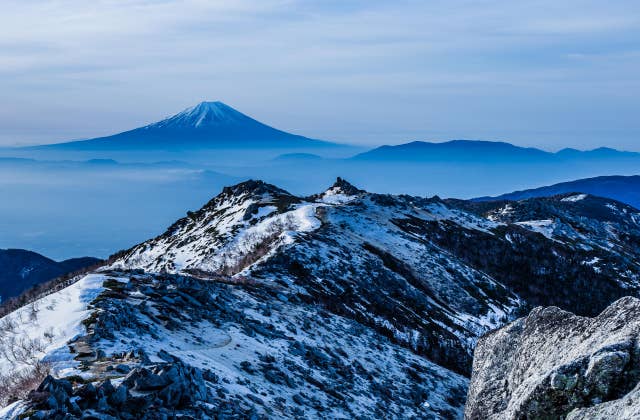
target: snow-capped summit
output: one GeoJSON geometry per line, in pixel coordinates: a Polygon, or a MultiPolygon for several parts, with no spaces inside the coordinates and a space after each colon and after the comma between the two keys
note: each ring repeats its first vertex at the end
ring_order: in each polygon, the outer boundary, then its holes
{"type": "Polygon", "coordinates": [[[290,242],[294,232],[298,233],[312,230],[320,224],[313,214],[316,205],[312,203],[305,203],[299,198],[273,185],[260,181],[249,180],[226,188],[196,212],[190,212],[171,226],[166,233],[131,250],[113,267],[145,267],[151,271],[186,272],[195,270],[215,273],[236,274],[252,264],[258,248],[275,250],[280,246],[290,242]]]}
{"type": "Polygon", "coordinates": [[[159,122],[144,127],[148,129],[157,128],[198,128],[203,129],[207,127],[227,125],[253,124],[257,122],[244,114],[225,104],[219,101],[209,102],[205,101],[194,106],[190,107],[175,115],[167,118],[159,122]]]}

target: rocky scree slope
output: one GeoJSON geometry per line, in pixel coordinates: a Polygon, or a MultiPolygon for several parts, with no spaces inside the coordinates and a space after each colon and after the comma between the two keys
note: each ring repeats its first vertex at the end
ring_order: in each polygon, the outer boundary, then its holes
{"type": "MultiPolygon", "coordinates": [[[[49,352],[46,359],[58,379],[47,378],[30,394],[6,408],[4,414],[22,413],[37,418],[77,418],[89,414],[127,418],[162,418],[166,416],[187,416],[195,418],[352,418],[372,416],[454,418],[460,416],[467,383],[466,379],[430,362],[356,322],[334,315],[283,291],[281,286],[246,282],[231,284],[182,276],[105,272],[92,285],[102,284],[87,305],[87,315],[81,323],[83,327],[64,347],[49,352]]],[[[46,316],[46,306],[39,315],[46,316]]]]}
{"type": "Polygon", "coordinates": [[[299,197],[257,180],[226,188],[201,209],[176,222],[164,234],[113,257],[109,266],[0,320],[6,328],[0,350],[27,347],[16,362],[0,365],[0,374],[15,377],[37,372],[36,363],[45,364],[58,379],[48,378],[29,396],[24,392],[3,412],[53,417],[91,412],[123,417],[158,416],[174,412],[198,418],[222,414],[235,417],[342,418],[383,416],[397,418],[461,418],[475,343],[481,335],[508,322],[534,304],[560,301],[559,306],[588,316],[621,296],[637,293],[638,263],[634,248],[624,245],[621,235],[637,238],[637,211],[606,200],[590,204],[591,197],[560,196],[549,200],[547,206],[535,213],[536,200],[523,204],[523,214],[508,220],[499,218],[503,208],[459,201],[366,193],[340,179],[328,190],[312,197],[299,197]],[[539,228],[562,219],[582,236],[566,236],[565,231],[539,228]],[[192,392],[199,396],[196,401],[180,396],[192,392]],[[579,290],[587,284],[591,294],[579,290]],[[568,288],[576,293],[557,293],[568,288]]]}
{"type": "Polygon", "coordinates": [[[640,417],[640,348],[638,341],[640,334],[640,299],[627,297],[615,302],[595,318],[579,317],[555,307],[536,308],[526,317],[481,338],[476,349],[465,417],[469,419],[511,419],[534,418],[599,419],[632,419],[640,417]]]}

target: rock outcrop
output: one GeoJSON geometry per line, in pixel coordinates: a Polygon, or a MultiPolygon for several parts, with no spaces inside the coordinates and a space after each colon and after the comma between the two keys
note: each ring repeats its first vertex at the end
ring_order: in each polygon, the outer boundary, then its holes
{"type": "Polygon", "coordinates": [[[209,406],[196,407],[196,402],[212,401],[201,372],[179,361],[172,363],[164,363],[147,368],[143,367],[134,369],[117,385],[112,384],[111,380],[107,379],[95,385],[91,382],[75,386],[72,381],[65,379],[56,379],[48,375],[37,389],[30,393],[28,399],[31,404],[30,409],[26,414],[35,419],[67,419],[86,418],[87,413],[92,413],[93,418],[111,419],[116,418],[149,418],[167,418],[175,414],[177,409],[188,409],[184,413],[199,419],[215,413],[209,406]]]}
{"type": "Polygon", "coordinates": [[[640,300],[633,297],[625,297],[615,302],[595,318],[580,317],[553,307],[534,309],[529,315],[481,338],[475,351],[472,376],[465,413],[466,419],[521,419],[525,418],[622,419],[638,418],[640,411],[640,349],[638,341],[640,333],[640,300]]]}

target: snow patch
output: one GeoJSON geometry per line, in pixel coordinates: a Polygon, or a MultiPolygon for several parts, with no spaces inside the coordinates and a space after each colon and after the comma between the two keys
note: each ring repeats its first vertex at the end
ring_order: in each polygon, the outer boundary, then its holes
{"type": "MultiPolygon", "coordinates": [[[[75,364],[66,344],[78,335],[84,333],[84,328],[81,323],[92,312],[86,308],[104,289],[102,285],[107,277],[101,274],[90,274],[64,289],[44,297],[13,312],[0,319],[0,354],[7,352],[11,353],[11,347],[18,343],[31,344],[35,346],[34,359],[49,361],[56,370],[67,368],[75,364]]],[[[30,358],[26,360],[14,360],[10,357],[0,357],[0,374],[4,376],[30,367],[30,358]]],[[[120,281],[127,281],[124,279],[116,279],[120,281]]]]}
{"type": "Polygon", "coordinates": [[[516,222],[515,224],[522,226],[530,230],[541,234],[550,239],[554,239],[553,237],[554,225],[554,221],[549,219],[542,220],[532,220],[528,221],[516,222]]]}
{"type": "Polygon", "coordinates": [[[320,198],[321,202],[329,204],[342,204],[350,202],[356,199],[357,197],[352,195],[348,195],[343,192],[339,187],[332,187],[323,193],[320,198]]]}
{"type": "Polygon", "coordinates": [[[561,199],[562,202],[577,202],[582,200],[586,198],[587,196],[587,194],[576,194],[578,195],[574,195],[566,197],[561,199]]]}
{"type": "Polygon", "coordinates": [[[487,216],[487,217],[490,221],[497,222],[500,220],[500,216],[505,217],[503,216],[508,216],[512,214],[514,210],[513,206],[510,204],[506,204],[505,206],[501,208],[496,210],[487,216]]]}

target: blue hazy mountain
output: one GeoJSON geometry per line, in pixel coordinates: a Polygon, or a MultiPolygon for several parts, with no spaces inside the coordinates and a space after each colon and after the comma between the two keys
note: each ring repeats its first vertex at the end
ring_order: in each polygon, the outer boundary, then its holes
{"type": "Polygon", "coordinates": [[[244,114],[221,102],[202,102],[175,115],[153,124],[105,137],[34,147],[38,149],[74,150],[84,151],[167,150],[245,149],[325,149],[345,146],[334,143],[304,137],[279,130],[264,124],[244,114]]]}
{"type": "Polygon", "coordinates": [[[597,159],[616,158],[637,158],[640,154],[635,152],[622,151],[606,147],[600,147],[592,150],[582,151],[571,148],[565,148],[554,154],[559,158],[570,159],[580,158],[584,159],[593,158],[597,159]]]}
{"type": "Polygon", "coordinates": [[[554,153],[534,148],[522,147],[504,142],[473,140],[454,140],[440,143],[417,141],[393,146],[385,145],[357,155],[352,159],[363,161],[399,161],[424,162],[443,161],[484,163],[531,163],[558,162],[564,160],[640,158],[640,153],[624,152],[608,148],[600,148],[588,151],[581,151],[574,149],[565,149],[554,153]]]}
{"type": "Polygon", "coordinates": [[[273,159],[275,161],[308,161],[319,160],[323,158],[317,154],[307,153],[285,153],[287,154],[282,154],[278,156],[273,159]]]}
{"type": "Polygon", "coordinates": [[[0,301],[19,295],[23,291],[33,286],[63,275],[72,272],[97,264],[101,260],[90,257],[73,258],[58,262],[37,253],[31,251],[19,249],[0,249],[0,301]]]}
{"type": "Polygon", "coordinates": [[[553,185],[513,192],[493,197],[480,197],[473,200],[478,201],[511,200],[518,200],[541,197],[552,196],[567,193],[584,193],[614,199],[638,208],[640,208],[640,176],[600,176],[555,184],[553,185]]]}

